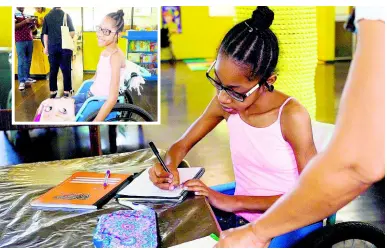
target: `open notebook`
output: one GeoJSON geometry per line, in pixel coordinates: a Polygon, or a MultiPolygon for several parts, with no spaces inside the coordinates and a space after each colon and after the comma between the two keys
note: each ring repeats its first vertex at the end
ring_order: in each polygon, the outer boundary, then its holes
{"type": "MultiPolygon", "coordinates": [[[[156,186],[150,181],[149,176],[149,168],[145,170],[138,176],[128,185],[117,193],[117,198],[124,198],[128,200],[135,201],[156,201],[154,202],[163,201],[169,201],[178,202],[184,200],[188,192],[179,187],[172,190],[164,190],[160,189],[156,186]]],[[[179,168],[180,182],[182,183],[188,180],[193,179],[197,179],[201,177],[204,172],[204,168],[198,167],[193,167],[191,168],[179,168]]]]}

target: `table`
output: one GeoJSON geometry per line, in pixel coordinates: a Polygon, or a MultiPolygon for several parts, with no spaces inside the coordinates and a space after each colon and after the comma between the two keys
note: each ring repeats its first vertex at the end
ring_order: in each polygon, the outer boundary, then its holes
{"type": "MultiPolygon", "coordinates": [[[[16,165],[0,169],[0,247],[69,247],[73,248],[84,247],[93,247],[92,238],[93,231],[96,226],[98,216],[126,208],[120,205],[114,200],[109,201],[102,209],[94,211],[73,212],[59,211],[44,211],[31,208],[29,204],[32,200],[77,171],[89,171],[104,172],[109,168],[112,172],[119,173],[138,172],[152,165],[157,160],[149,149],[134,152],[58,161],[16,165]]],[[[179,205],[174,207],[163,205],[154,206],[158,219],[160,246],[167,247],[206,236],[212,233],[219,235],[220,229],[206,198],[200,197],[188,199],[179,205]]],[[[189,163],[183,162],[180,167],[188,167],[189,163]]]]}
{"type": "MultiPolygon", "coordinates": [[[[0,109],[0,131],[9,131],[14,130],[23,131],[40,128],[47,128],[74,127],[78,125],[73,126],[71,125],[39,125],[39,122],[35,125],[12,125],[12,109],[0,109]]],[[[90,151],[92,156],[102,155],[101,142],[100,133],[100,129],[98,125],[88,125],[89,129],[90,151]]],[[[109,126],[109,142],[113,150],[117,150],[116,141],[116,136],[115,127],[109,126]]],[[[139,131],[142,132],[142,130],[139,131]]]]}

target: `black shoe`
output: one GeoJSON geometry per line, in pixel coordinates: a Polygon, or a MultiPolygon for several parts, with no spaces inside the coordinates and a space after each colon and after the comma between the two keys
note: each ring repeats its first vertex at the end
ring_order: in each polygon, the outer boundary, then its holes
{"type": "Polygon", "coordinates": [[[56,93],[50,93],[50,97],[51,99],[56,98],[57,94],[57,91],[54,92],[56,93]]]}
{"type": "Polygon", "coordinates": [[[63,95],[63,97],[66,97],[67,98],[73,95],[74,91],[72,90],[68,91],[65,91],[63,95]]]}

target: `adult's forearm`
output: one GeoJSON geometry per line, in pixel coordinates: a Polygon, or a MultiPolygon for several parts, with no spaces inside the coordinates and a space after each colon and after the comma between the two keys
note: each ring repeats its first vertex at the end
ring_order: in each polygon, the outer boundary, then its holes
{"type": "Polygon", "coordinates": [[[324,155],[320,155],[312,160],[300,176],[300,180],[295,189],[291,192],[283,196],[270,208],[266,212],[254,225],[254,229],[257,235],[264,236],[269,239],[294,230],[321,220],[334,213],[367,189],[370,185],[361,182],[357,177],[357,173],[351,168],[334,165],[330,165],[330,159],[324,155]]]}
{"type": "Polygon", "coordinates": [[[26,25],[26,21],[24,20],[18,23],[15,23],[15,29],[19,29],[23,26],[26,25]]]}
{"type": "Polygon", "coordinates": [[[354,59],[351,65],[341,102],[334,135],[325,153],[319,155],[310,162],[300,176],[300,180],[295,189],[282,197],[256,222],[254,228],[257,234],[263,235],[269,238],[294,230],[322,219],[337,211],[367,189],[370,185],[383,177],[385,173],[384,144],[384,130],[385,112],[384,108],[385,74],[384,22],[364,20],[359,22],[359,40],[354,59]]]}

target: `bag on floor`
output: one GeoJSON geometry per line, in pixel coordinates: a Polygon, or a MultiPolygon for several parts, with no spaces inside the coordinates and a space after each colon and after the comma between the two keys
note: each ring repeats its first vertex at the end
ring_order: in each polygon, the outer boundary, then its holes
{"type": "Polygon", "coordinates": [[[40,105],[36,113],[35,117],[34,122],[75,122],[75,102],[73,98],[51,98],[43,101],[40,105]]]}
{"type": "Polygon", "coordinates": [[[93,240],[94,246],[97,248],[153,248],[157,247],[157,233],[156,212],[150,209],[145,210],[122,210],[100,216],[94,233],[93,240]]]}

